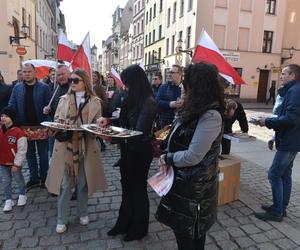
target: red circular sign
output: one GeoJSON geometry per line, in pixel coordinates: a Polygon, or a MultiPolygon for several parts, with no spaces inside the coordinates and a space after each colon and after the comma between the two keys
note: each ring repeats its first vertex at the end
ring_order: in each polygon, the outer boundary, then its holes
{"type": "Polygon", "coordinates": [[[27,49],[26,51],[25,47],[17,47],[16,49],[16,53],[21,56],[26,54],[27,53],[27,49]]]}

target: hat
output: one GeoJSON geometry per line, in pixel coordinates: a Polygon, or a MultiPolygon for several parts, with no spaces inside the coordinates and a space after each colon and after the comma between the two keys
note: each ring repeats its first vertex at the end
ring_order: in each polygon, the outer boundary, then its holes
{"type": "Polygon", "coordinates": [[[16,116],[16,111],[14,107],[11,106],[7,106],[2,109],[1,114],[4,114],[10,118],[11,118],[11,119],[14,123],[16,116]]]}

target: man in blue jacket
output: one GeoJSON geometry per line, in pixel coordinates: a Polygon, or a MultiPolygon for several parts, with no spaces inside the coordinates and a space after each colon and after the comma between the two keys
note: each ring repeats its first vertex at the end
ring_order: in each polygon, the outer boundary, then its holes
{"type": "Polygon", "coordinates": [[[182,68],[178,65],[173,65],[170,71],[169,72],[171,76],[171,82],[167,82],[166,84],[161,85],[156,96],[156,100],[159,108],[160,109],[161,119],[161,127],[163,127],[169,124],[171,124],[174,118],[175,112],[181,105],[181,102],[176,101],[179,99],[181,95],[181,88],[178,86],[180,85],[182,81],[182,77],[183,73],[182,68]]]}
{"type": "MultiPolygon", "coordinates": [[[[51,95],[49,86],[36,80],[35,69],[32,64],[25,64],[22,69],[24,81],[17,84],[14,88],[8,104],[14,107],[17,112],[16,120],[19,125],[24,126],[39,126],[41,122],[49,120],[44,111],[44,107],[48,105],[51,95]]],[[[49,165],[48,158],[48,139],[36,140],[28,141],[27,159],[30,172],[30,179],[26,186],[28,188],[40,185],[43,187],[46,178],[49,165]]]]}
{"type": "Polygon", "coordinates": [[[283,87],[279,89],[279,94],[283,99],[280,113],[276,118],[261,118],[259,121],[260,126],[266,126],[267,128],[275,130],[275,142],[277,151],[274,157],[273,162],[268,172],[268,177],[271,185],[273,200],[273,204],[270,206],[264,205],[260,206],[267,212],[263,213],[255,213],[255,216],[260,219],[266,221],[282,221],[283,217],[286,216],[286,209],[290,200],[292,184],[292,169],[294,160],[297,154],[300,150],[300,66],[294,64],[290,64],[283,68],[280,78],[283,84],[283,87]]]}

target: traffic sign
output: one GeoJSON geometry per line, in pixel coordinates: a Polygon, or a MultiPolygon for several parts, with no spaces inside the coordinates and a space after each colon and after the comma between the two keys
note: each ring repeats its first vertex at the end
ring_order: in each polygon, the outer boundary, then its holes
{"type": "Polygon", "coordinates": [[[27,52],[26,48],[24,47],[17,47],[16,49],[16,53],[20,56],[22,56],[26,54],[27,52]]]}

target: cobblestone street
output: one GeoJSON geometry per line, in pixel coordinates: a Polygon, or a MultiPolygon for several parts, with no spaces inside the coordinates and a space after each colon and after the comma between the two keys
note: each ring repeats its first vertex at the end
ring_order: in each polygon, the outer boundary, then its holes
{"type": "MultiPolygon", "coordinates": [[[[155,250],[164,249],[176,249],[176,244],[173,232],[155,220],[154,216],[159,200],[158,196],[149,188],[150,208],[151,212],[150,216],[149,235],[142,240],[126,243],[121,240],[121,236],[117,237],[109,237],[105,234],[113,225],[116,219],[121,199],[121,189],[119,179],[119,169],[111,167],[120,155],[116,146],[109,146],[103,155],[103,159],[108,183],[108,188],[106,192],[96,194],[89,199],[89,212],[90,222],[88,226],[80,226],[76,215],[76,201],[71,201],[71,222],[68,230],[64,235],[59,235],[55,232],[56,220],[56,197],[51,197],[45,189],[38,188],[28,191],[28,204],[23,208],[14,207],[11,213],[4,214],[2,211],[3,201],[1,205],[0,218],[0,249],[6,249],[115,249],[151,249],[155,250]]],[[[252,213],[258,210],[261,203],[270,202],[271,196],[269,184],[266,179],[266,172],[264,168],[243,159],[241,171],[241,189],[240,200],[218,208],[218,221],[209,232],[207,238],[207,250],[218,249],[263,249],[267,250],[278,249],[300,249],[300,184],[294,184],[291,204],[287,211],[288,217],[281,223],[268,223],[257,220],[252,213]]],[[[154,174],[158,168],[154,160],[150,171],[150,175],[154,174]]],[[[24,174],[28,177],[27,169],[24,174]]]]}

